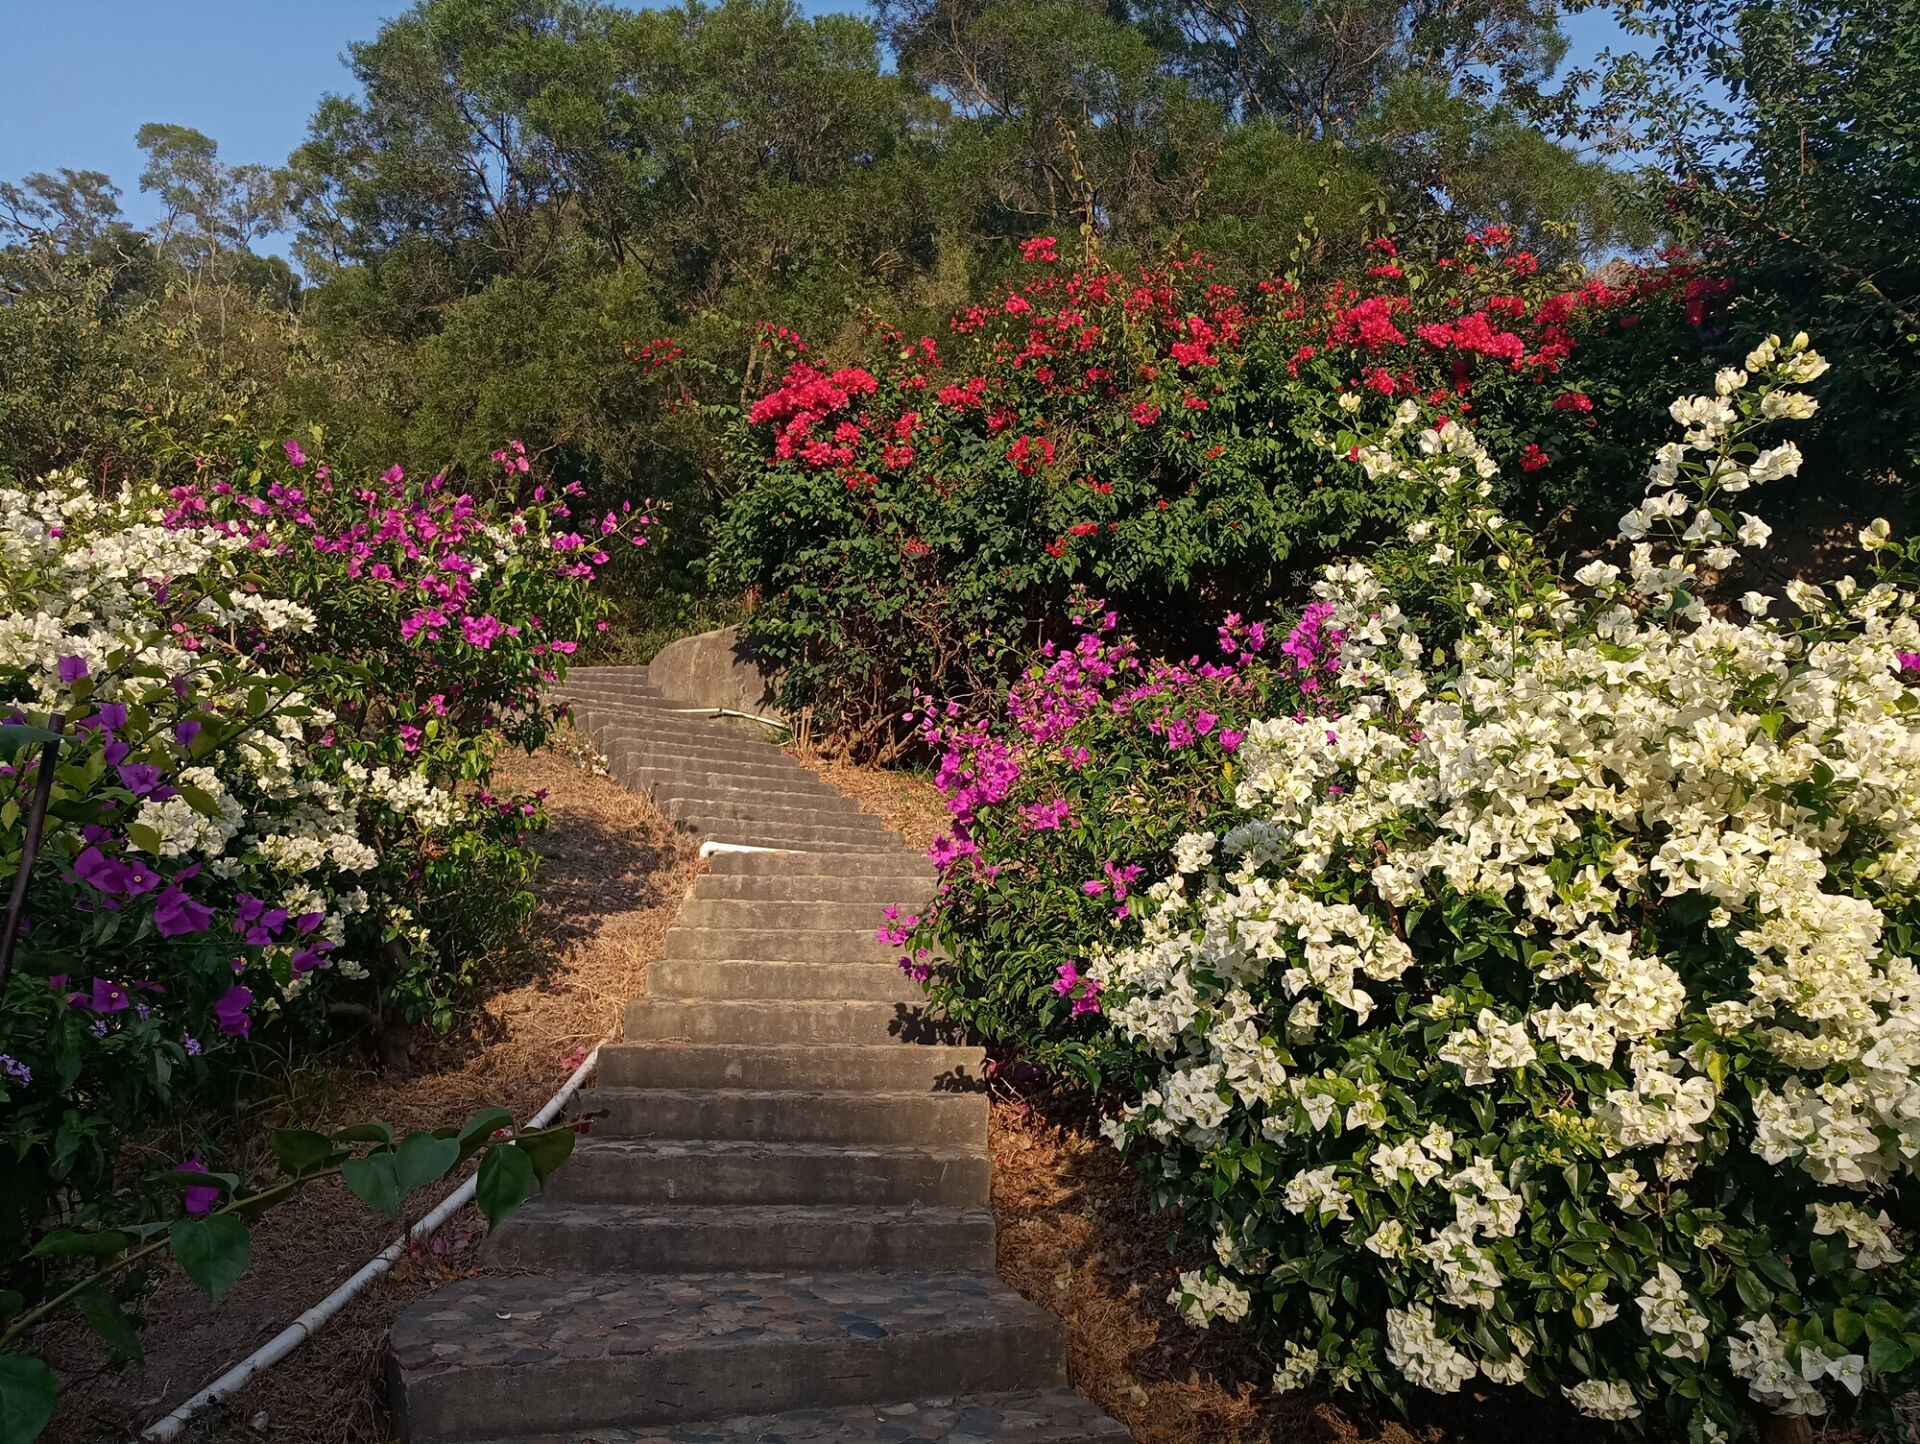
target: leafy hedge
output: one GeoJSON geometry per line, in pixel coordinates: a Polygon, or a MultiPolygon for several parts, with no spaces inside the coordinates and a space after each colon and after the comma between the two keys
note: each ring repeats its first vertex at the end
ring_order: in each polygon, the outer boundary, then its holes
{"type": "Polygon", "coordinates": [[[538,746],[554,719],[542,691],[598,617],[588,585],[616,539],[645,540],[642,517],[570,518],[569,497],[537,484],[517,448],[499,452],[499,493],[526,492],[523,505],[485,503],[438,476],[346,477],[293,442],[236,448],[168,492],[137,486],[103,497],[87,478],[63,476],[0,492],[0,707],[12,755],[0,779],[0,882],[20,872],[42,728],[65,719],[44,844],[29,880],[25,932],[0,998],[0,1134],[9,1182],[0,1211],[0,1271],[57,1207],[84,1221],[115,1205],[120,1141],[245,1062],[249,1037],[297,1050],[325,1036],[331,1016],[448,1027],[463,988],[530,912],[528,832],[542,824],[538,798],[498,798],[488,790],[494,760],[504,746],[538,746]]]}
{"type": "Polygon", "coordinates": [[[904,963],[969,1023],[1108,1090],[1108,1132],[1215,1251],[1215,1264],[1183,1274],[1172,1298],[1196,1324],[1256,1328],[1274,1360],[1276,1388],[1355,1389],[1399,1402],[1483,1380],[1552,1395],[1601,1420],[1658,1422],[1700,1444],[1741,1434],[1757,1416],[1855,1413],[1898,1430],[1889,1402],[1920,1383],[1920,1268],[1911,1256],[1917,1052],[1914,882],[1920,875],[1920,543],[1893,544],[1883,522],[1863,532],[1874,579],[1788,587],[1788,605],[1735,579],[1769,536],[1744,494],[1800,467],[1778,426],[1811,415],[1823,362],[1799,340],[1768,342],[1670,410],[1684,435],[1656,451],[1645,498],[1621,519],[1617,553],[1567,574],[1491,502],[1501,469],[1470,429],[1405,403],[1329,441],[1355,468],[1427,501],[1407,541],[1424,556],[1429,607],[1408,609],[1366,562],[1332,563],[1284,641],[1236,623],[1218,664],[1147,665],[1099,617],[986,716],[922,707],[958,826],[935,847],[947,884],[928,916],[889,922],[904,963]]]}
{"type": "Polygon", "coordinates": [[[1217,283],[1201,257],[1137,275],[1060,264],[1051,239],[1027,243],[1032,279],[954,316],[943,339],[879,336],[885,363],[834,369],[814,364],[792,337],[778,338],[788,369],[749,410],[734,444],[734,496],[721,527],[715,574],[755,598],[745,635],[786,676],[787,701],[855,749],[888,756],[908,741],[899,719],[914,684],[952,696],[985,695],[1031,652],[1075,583],[1095,588],[1143,625],[1161,648],[1189,649],[1224,609],[1269,603],[1346,545],[1405,527],[1408,499],[1357,470],[1335,466],[1326,443],[1367,403],[1405,397],[1467,419],[1521,463],[1502,500],[1526,516],[1617,507],[1622,451],[1655,434],[1661,409],[1726,287],[1681,265],[1570,284],[1494,230],[1455,254],[1419,261],[1378,240],[1367,273],[1310,295],[1284,280],[1242,291],[1217,283]]]}

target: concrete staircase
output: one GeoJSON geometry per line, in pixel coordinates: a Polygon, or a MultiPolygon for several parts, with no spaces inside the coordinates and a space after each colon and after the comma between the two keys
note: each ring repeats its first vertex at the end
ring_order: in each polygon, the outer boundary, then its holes
{"type": "Polygon", "coordinates": [[[934,888],[932,871],[888,831],[746,725],[689,715],[650,688],[640,667],[575,669],[565,694],[622,783],[652,793],[669,815],[710,842],[767,851],[717,851],[626,1019],[626,1043],[606,1049],[579,1110],[599,1116],[551,1188],[493,1234],[490,1261],[507,1272],[446,1287],[403,1313],[392,1332],[392,1404],[410,1444],[817,1444],[1113,1444],[1131,1435],[1066,1386],[1060,1325],[995,1278],[982,1058],[935,1018],[873,937],[884,904],[923,904],[934,888]]]}

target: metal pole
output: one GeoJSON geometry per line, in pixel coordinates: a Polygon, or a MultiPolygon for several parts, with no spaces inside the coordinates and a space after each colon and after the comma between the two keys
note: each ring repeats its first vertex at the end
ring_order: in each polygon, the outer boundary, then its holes
{"type": "MultiPolygon", "coordinates": [[[[0,997],[4,995],[11,973],[15,945],[24,915],[27,893],[40,844],[61,742],[57,737],[42,744],[36,784],[28,815],[21,859],[14,881],[5,919],[4,932],[0,934],[0,997]]],[[[66,718],[63,713],[53,713],[49,720],[49,729],[57,734],[63,732],[66,718]]]]}

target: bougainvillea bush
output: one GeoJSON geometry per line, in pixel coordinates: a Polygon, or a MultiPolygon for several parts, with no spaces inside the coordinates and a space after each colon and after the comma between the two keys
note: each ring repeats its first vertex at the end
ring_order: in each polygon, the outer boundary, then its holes
{"type": "Polygon", "coordinates": [[[1920,1378],[1920,1275],[1912,1258],[1914,1159],[1920,1156],[1920,976],[1912,960],[1920,842],[1920,546],[1868,528],[1873,578],[1790,586],[1784,603],[1737,580],[1744,557],[1768,542],[1750,492],[1800,465],[1779,425],[1811,414],[1823,361],[1801,339],[1767,342],[1671,411],[1685,434],[1657,451],[1645,497],[1622,518],[1617,553],[1566,576],[1491,501],[1500,468],[1470,429],[1406,405],[1347,449],[1354,466],[1430,494],[1432,514],[1413,528],[1452,601],[1441,625],[1401,606],[1364,562],[1330,565],[1290,642],[1312,663],[1291,705],[1249,725],[1209,769],[1166,759],[1091,796],[1053,758],[1078,754],[1085,721],[1042,740],[1021,726],[941,721],[960,818],[943,897],[910,934],[906,962],[949,994],[977,995],[998,946],[969,920],[1024,910],[1054,929],[1053,957],[1026,958],[1025,1030],[1121,1095],[1106,1130],[1213,1247],[1218,1262],[1182,1275],[1173,1299],[1197,1324],[1257,1327],[1273,1353],[1276,1388],[1360,1389],[1397,1400],[1503,1383],[1562,1398],[1587,1415],[1702,1441],[1734,1437],[1763,1416],[1879,1411],[1920,1378]],[[1149,818],[1159,791],[1168,822],[1154,846],[1062,860],[1054,813],[1094,823],[1116,801],[1149,818]]]}
{"type": "Polygon", "coordinates": [[[1522,516],[1617,503],[1618,447],[1654,429],[1725,288],[1679,262],[1608,282],[1550,276],[1500,230],[1474,237],[1461,253],[1418,262],[1379,240],[1367,273],[1311,295],[1284,280],[1241,291],[1216,282],[1200,257],[1129,276],[1099,265],[1066,268],[1048,241],[1029,243],[1032,279],[954,317],[942,340],[883,337],[885,360],[872,366],[820,367],[789,338],[779,338],[792,363],[743,418],[732,471],[738,489],[721,528],[716,574],[755,599],[745,635],[786,676],[787,701],[851,747],[885,756],[907,740],[899,719],[915,684],[951,697],[998,688],[1032,651],[1076,583],[1106,595],[1162,648],[1191,650],[1223,612],[1266,605],[1347,545],[1404,528],[1412,502],[1380,479],[1333,465],[1326,441],[1371,401],[1407,399],[1474,423],[1519,461],[1502,501],[1522,516]]]}
{"type": "MultiPolygon", "coordinates": [[[[487,784],[499,748],[539,743],[552,717],[540,691],[596,617],[587,586],[609,543],[644,538],[636,518],[609,517],[575,531],[565,497],[528,484],[525,505],[488,507],[439,478],[337,476],[293,442],[209,463],[198,482],[163,493],[134,488],[107,497],[78,476],[0,491],[0,716],[14,737],[0,782],[0,861],[18,874],[39,760],[29,729],[65,719],[45,839],[27,894],[26,925],[0,1000],[0,1126],[7,1176],[0,1241],[17,1246],[59,1197],[67,1207],[111,1192],[117,1142],[185,1093],[226,1076],[252,1038],[297,1048],[338,1018],[447,1025],[462,984],[529,909],[527,831],[541,822],[537,798],[495,798],[487,784]]],[[[496,461],[518,478],[524,461],[509,448],[496,461]]]]}

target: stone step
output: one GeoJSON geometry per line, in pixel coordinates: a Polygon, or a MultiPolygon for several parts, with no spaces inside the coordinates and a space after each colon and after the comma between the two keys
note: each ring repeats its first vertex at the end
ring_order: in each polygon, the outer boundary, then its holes
{"type": "Polygon", "coordinates": [[[609,759],[625,758],[631,761],[733,773],[740,776],[771,775],[799,778],[815,777],[800,762],[768,744],[717,738],[709,739],[641,730],[625,724],[616,725],[595,719],[586,729],[609,759]]]}
{"type": "Polygon", "coordinates": [[[555,690],[555,696],[577,708],[637,703],[665,706],[673,705],[658,690],[644,684],[631,686],[596,681],[592,683],[564,686],[555,690]]]}
{"type": "Polygon", "coordinates": [[[691,792],[679,796],[655,797],[669,818],[692,826],[755,823],[809,827],[864,827],[885,825],[850,804],[826,798],[805,797],[786,801],[767,794],[744,794],[729,798],[691,792]]]}
{"type": "Polygon", "coordinates": [[[686,799],[723,803],[749,803],[758,801],[777,806],[801,807],[819,803],[831,804],[832,810],[859,812],[858,804],[802,771],[789,778],[757,777],[750,779],[729,771],[694,772],[689,770],[650,769],[654,775],[648,780],[656,798],[664,802],[686,799]]]}
{"type": "Polygon", "coordinates": [[[711,860],[710,872],[717,875],[747,874],[757,876],[795,877],[822,876],[837,878],[902,877],[930,883],[935,879],[934,869],[926,859],[899,847],[869,849],[864,852],[848,850],[828,854],[806,853],[738,854],[716,856],[711,860]]]}
{"type": "Polygon", "coordinates": [[[570,669],[565,678],[550,689],[554,696],[563,700],[594,694],[607,689],[634,689],[660,695],[648,679],[643,668],[628,669],[595,667],[584,668],[575,667],[570,669]]]}
{"type": "Polygon", "coordinates": [[[931,1015],[925,1007],[893,1002],[847,1002],[815,1003],[761,1000],[721,1000],[687,1001],[645,997],[633,1000],[626,1011],[626,1040],[633,1043],[677,1040],[689,1043],[789,1044],[869,1044],[955,1043],[964,1041],[957,1026],[931,1015]]]}
{"type": "Polygon", "coordinates": [[[904,910],[921,911],[929,904],[936,886],[929,880],[901,876],[839,877],[822,874],[797,874],[785,877],[736,873],[707,872],[697,879],[691,896],[697,901],[732,902],[852,903],[878,910],[894,903],[904,910]]]}
{"type": "Polygon", "coordinates": [[[893,961],[900,950],[879,944],[873,926],[828,928],[746,928],[678,925],[667,933],[663,953],[666,958],[755,959],[790,962],[893,961]]]}
{"type": "Polygon", "coordinates": [[[687,959],[669,958],[649,964],[646,975],[647,997],[664,1000],[719,1000],[856,1001],[917,1004],[925,1001],[924,989],[895,966],[873,962],[838,963],[687,959]]]}
{"type": "Polygon", "coordinates": [[[687,1421],[869,1401],[1056,1387],[1064,1381],[1064,1344],[1058,1322],[987,1274],[797,1274],[484,1277],[454,1283],[403,1311],[393,1326],[390,1397],[405,1440],[425,1444],[687,1421]]]}
{"type": "Polygon", "coordinates": [[[580,1113],[606,1115],[593,1121],[593,1136],[623,1138],[747,1140],[773,1142],[858,1143],[908,1143],[947,1148],[985,1149],[988,1111],[983,1095],[963,1093],[890,1094],[868,1091],[857,1092],[739,1089],[629,1089],[598,1087],[581,1095],[580,1113]]]}
{"type": "Polygon", "coordinates": [[[909,1145],[776,1143],[747,1140],[646,1140],[592,1137],[582,1140],[566,1164],[549,1179],[545,1198],[562,1203],[677,1204],[885,1204],[960,1207],[985,1206],[989,1195],[989,1163],[983,1153],[909,1145]]]}
{"type": "Polygon", "coordinates": [[[812,851],[839,851],[843,849],[875,850],[885,848],[903,848],[904,840],[898,832],[886,829],[878,820],[864,818],[856,825],[766,823],[750,820],[717,819],[705,832],[708,837],[757,845],[812,851]]]}
{"type": "Polygon", "coordinates": [[[602,1050],[598,1068],[599,1083],[608,1088],[796,1090],[818,1092],[867,1090],[886,1093],[973,1092],[985,1086],[984,1054],[978,1049],[964,1046],[679,1044],[651,1043],[642,1045],[618,1044],[602,1050]]]}
{"type": "Polygon", "coordinates": [[[653,765],[636,760],[629,768],[636,782],[629,784],[649,790],[659,801],[685,796],[704,796],[724,799],[737,792],[765,797],[783,805],[797,805],[814,798],[839,800],[857,808],[856,804],[802,768],[787,768],[777,764],[769,771],[754,775],[730,768],[711,769],[697,764],[653,765]]]}
{"type": "MultiPolygon", "coordinates": [[[[679,910],[678,926],[692,928],[736,928],[759,930],[784,926],[799,929],[856,929],[870,934],[889,923],[883,911],[886,904],[868,900],[850,901],[803,901],[793,897],[776,900],[758,900],[738,898],[713,899],[696,894],[679,910]]],[[[917,909],[899,908],[901,919],[916,914],[917,909]]]]}
{"type": "Polygon", "coordinates": [[[534,1200],[491,1233],[486,1256],[497,1266],[558,1272],[686,1273],[716,1270],[878,1272],[917,1270],[991,1271],[994,1265],[994,1221],[988,1208],[916,1208],[908,1206],[772,1204],[693,1206],[646,1204],[580,1205],[534,1200]]]}
{"type": "MultiPolygon", "coordinates": [[[[594,1444],[1123,1444],[1134,1437],[1124,1424],[1107,1416],[1077,1392],[1065,1388],[876,1404],[845,1405],[690,1424],[668,1424],[594,1430],[594,1444]]],[[[489,1441],[493,1444],[580,1444],[577,1435],[548,1435],[527,1439],[489,1441]]]]}

